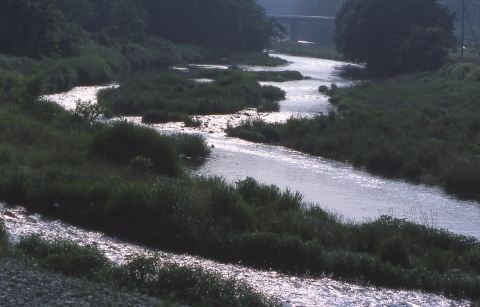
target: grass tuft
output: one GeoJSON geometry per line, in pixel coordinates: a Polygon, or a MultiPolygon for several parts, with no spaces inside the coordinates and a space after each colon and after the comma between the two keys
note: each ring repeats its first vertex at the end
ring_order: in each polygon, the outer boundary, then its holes
{"type": "Polygon", "coordinates": [[[152,164],[152,169],[155,173],[175,177],[181,176],[181,169],[179,159],[175,149],[174,145],[168,137],[161,135],[149,128],[136,126],[133,124],[125,122],[115,122],[109,127],[97,133],[93,139],[90,149],[94,155],[109,162],[126,165],[133,159],[140,156],[150,159],[152,164]]]}

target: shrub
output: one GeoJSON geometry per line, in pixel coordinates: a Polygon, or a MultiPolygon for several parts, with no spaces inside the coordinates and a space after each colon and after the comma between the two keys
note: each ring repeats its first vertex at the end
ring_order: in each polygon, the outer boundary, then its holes
{"type": "Polygon", "coordinates": [[[267,138],[258,132],[247,130],[237,129],[239,130],[230,130],[228,131],[228,135],[232,137],[236,137],[249,141],[259,143],[263,143],[267,142],[267,138]]]}
{"type": "Polygon", "coordinates": [[[102,275],[102,271],[109,267],[109,261],[101,251],[93,245],[87,245],[82,247],[68,240],[62,240],[48,241],[36,235],[32,235],[21,239],[17,247],[26,254],[40,260],[41,264],[68,275],[83,276],[99,280],[103,279],[102,275]]]}
{"type": "Polygon", "coordinates": [[[118,274],[121,278],[122,283],[129,286],[133,285],[149,294],[161,297],[170,296],[183,303],[191,305],[211,306],[215,307],[226,306],[238,307],[249,306],[255,307],[278,306],[280,302],[275,298],[262,295],[245,283],[231,278],[226,279],[221,277],[218,273],[207,272],[202,267],[190,267],[180,266],[176,264],[162,262],[158,259],[154,258],[147,258],[140,256],[134,256],[128,263],[120,268],[118,274]]]}
{"type": "Polygon", "coordinates": [[[264,100],[258,107],[258,111],[261,112],[279,112],[280,110],[280,104],[278,101],[270,100],[264,100]]]}
{"type": "Polygon", "coordinates": [[[169,121],[169,116],[167,112],[165,111],[159,111],[151,110],[153,111],[148,111],[142,118],[142,122],[145,123],[165,123],[169,121]]]}
{"type": "Polygon", "coordinates": [[[108,117],[109,111],[107,107],[101,103],[93,103],[90,101],[82,101],[79,99],[75,102],[76,106],[74,112],[74,114],[83,120],[88,121],[93,121],[97,119],[102,116],[108,117]]]}
{"type": "Polygon", "coordinates": [[[172,136],[175,141],[176,147],[180,153],[186,157],[193,158],[205,158],[210,154],[211,150],[209,146],[207,145],[206,140],[202,135],[198,134],[191,134],[179,133],[172,136]]]}
{"type": "Polygon", "coordinates": [[[165,175],[176,177],[180,176],[181,172],[180,160],[176,152],[171,138],[159,134],[153,130],[145,127],[140,127],[130,123],[124,122],[117,122],[109,126],[105,127],[95,134],[89,150],[96,156],[110,162],[119,164],[128,165],[132,159],[142,156],[150,160],[153,165],[152,169],[155,173],[165,175]]]}
{"type": "Polygon", "coordinates": [[[153,165],[149,159],[142,156],[138,156],[136,157],[130,161],[130,166],[135,172],[140,173],[145,173],[149,171],[150,171],[153,165]]]}
{"type": "Polygon", "coordinates": [[[11,204],[17,204],[22,201],[23,201],[27,192],[27,184],[31,177],[31,172],[27,167],[23,167],[17,170],[10,170],[3,173],[0,177],[0,197],[2,200],[11,204]]]}
{"type": "Polygon", "coordinates": [[[381,261],[387,261],[396,266],[399,265],[405,268],[408,266],[408,252],[406,247],[404,246],[405,244],[402,239],[394,237],[381,243],[379,247],[377,252],[379,256],[381,261]]]}
{"type": "Polygon", "coordinates": [[[318,89],[319,92],[325,94],[327,94],[329,90],[328,86],[324,85],[321,85],[318,89]]]}
{"type": "Polygon", "coordinates": [[[184,121],[185,127],[193,127],[197,128],[201,126],[203,122],[199,119],[197,117],[187,116],[184,121]]]}
{"type": "Polygon", "coordinates": [[[285,99],[286,93],[286,92],[279,88],[274,86],[268,85],[263,85],[261,89],[261,95],[263,99],[272,100],[276,101],[285,99]]]}
{"type": "Polygon", "coordinates": [[[4,253],[8,244],[8,232],[5,225],[4,221],[1,217],[0,219],[0,257],[4,253]]]}

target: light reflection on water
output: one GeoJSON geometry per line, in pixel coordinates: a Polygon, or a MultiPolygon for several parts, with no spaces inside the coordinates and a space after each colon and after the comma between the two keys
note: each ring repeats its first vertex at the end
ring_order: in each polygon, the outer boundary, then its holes
{"type": "MultiPolygon", "coordinates": [[[[269,122],[281,122],[292,116],[303,116],[318,112],[327,113],[330,107],[326,98],[317,91],[319,85],[337,84],[347,86],[352,83],[333,74],[339,62],[287,56],[280,56],[293,63],[287,67],[273,68],[244,67],[253,70],[297,70],[313,79],[275,84],[287,91],[287,99],[281,103],[282,111],[278,113],[260,114],[245,112],[238,114],[199,117],[206,124],[199,129],[185,128],[182,122],[151,126],[164,133],[183,132],[204,134],[208,143],[214,145],[211,158],[202,166],[191,170],[197,174],[211,174],[224,176],[227,180],[234,181],[250,176],[262,182],[302,192],[307,201],[316,203],[349,219],[360,221],[377,217],[381,214],[391,214],[425,224],[448,229],[454,232],[480,237],[480,206],[477,202],[462,201],[444,194],[440,189],[410,184],[400,181],[377,178],[346,164],[307,155],[280,147],[257,144],[225,137],[223,130],[229,124],[237,124],[243,120],[259,116],[269,122]]],[[[295,306],[469,306],[466,302],[451,301],[440,297],[411,292],[360,287],[325,279],[302,279],[230,265],[224,265],[194,257],[159,252],[162,257],[181,263],[196,264],[229,275],[245,279],[260,290],[292,301],[295,306]]],[[[6,218],[7,224],[12,233],[19,235],[29,232],[40,232],[46,235],[64,235],[81,242],[96,242],[114,261],[121,262],[126,255],[134,253],[151,253],[152,251],[107,237],[100,233],[85,232],[57,221],[44,222],[40,219],[22,217],[21,212],[16,212],[17,219],[6,218]]],[[[77,88],[68,93],[47,97],[71,109],[74,104],[77,99],[94,101],[97,88],[77,88]]],[[[139,118],[127,119],[139,123],[139,118]]]]}
{"type": "Polygon", "coordinates": [[[47,219],[37,214],[29,216],[23,208],[10,208],[0,203],[0,212],[13,239],[30,234],[38,234],[46,238],[66,238],[81,244],[93,244],[106,253],[108,258],[117,263],[123,263],[128,255],[138,254],[155,255],[162,260],[188,266],[200,266],[208,270],[217,272],[226,277],[233,277],[247,282],[260,291],[267,294],[274,295],[284,300],[290,300],[294,306],[312,307],[317,306],[341,306],[345,307],[354,306],[433,306],[457,306],[468,307],[470,302],[450,300],[440,296],[412,291],[401,291],[371,287],[365,287],[332,280],[328,278],[306,278],[282,275],[272,271],[255,270],[238,265],[224,264],[194,256],[173,254],[126,243],[119,239],[110,237],[100,232],[86,231],[59,221],[47,219]]]}

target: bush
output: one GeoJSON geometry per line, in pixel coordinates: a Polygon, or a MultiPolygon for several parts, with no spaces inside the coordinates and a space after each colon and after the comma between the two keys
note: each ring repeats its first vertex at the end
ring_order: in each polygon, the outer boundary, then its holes
{"type": "Polygon", "coordinates": [[[237,129],[239,130],[230,130],[228,131],[228,135],[232,137],[236,137],[249,141],[259,143],[263,143],[267,142],[267,138],[258,132],[247,130],[237,129]]]}
{"type": "Polygon", "coordinates": [[[408,266],[408,252],[402,239],[396,238],[394,237],[382,243],[379,247],[377,252],[380,258],[380,260],[385,262],[387,261],[396,266],[399,265],[405,268],[408,266]]]}
{"type": "Polygon", "coordinates": [[[207,157],[211,151],[210,147],[207,145],[206,140],[202,135],[198,134],[191,134],[179,133],[172,136],[175,141],[176,147],[180,153],[186,157],[199,159],[207,157]]]}
{"type": "Polygon", "coordinates": [[[269,100],[265,100],[257,108],[259,112],[279,112],[280,110],[280,103],[277,101],[269,100]]]}
{"type": "Polygon", "coordinates": [[[17,247],[26,254],[35,258],[40,259],[42,264],[65,274],[92,278],[98,280],[103,280],[102,271],[109,267],[109,261],[101,251],[93,245],[87,245],[82,247],[68,240],[62,240],[48,241],[36,235],[32,235],[21,239],[17,247]]]}
{"type": "Polygon", "coordinates": [[[185,127],[192,127],[197,128],[201,126],[203,122],[199,119],[195,117],[189,116],[187,117],[186,117],[184,121],[185,127]]]}
{"type": "Polygon", "coordinates": [[[90,151],[96,156],[110,162],[119,164],[128,165],[132,159],[142,156],[150,160],[153,165],[152,169],[155,173],[169,176],[178,177],[181,173],[180,161],[171,138],[159,134],[153,130],[145,127],[140,127],[130,123],[124,122],[117,122],[109,126],[105,127],[96,133],[90,147],[90,151]]]}
{"type": "Polygon", "coordinates": [[[1,217],[0,219],[0,257],[4,253],[8,244],[8,232],[5,225],[4,221],[1,217]]]}
{"type": "Polygon", "coordinates": [[[319,92],[325,94],[327,94],[329,90],[329,88],[325,85],[321,85],[318,89],[319,92]]]}
{"type": "Polygon", "coordinates": [[[157,123],[165,123],[169,121],[169,116],[167,112],[165,111],[159,111],[151,110],[153,111],[148,111],[142,118],[142,122],[145,123],[152,123],[150,124],[157,123]]]}
{"type": "Polygon", "coordinates": [[[170,296],[185,304],[217,307],[224,306],[240,307],[249,306],[255,307],[270,306],[278,306],[280,302],[275,298],[262,295],[244,282],[240,282],[232,278],[227,279],[223,278],[218,274],[209,272],[200,267],[190,267],[180,266],[176,264],[160,262],[160,259],[135,256],[125,265],[120,268],[117,274],[121,277],[122,284],[129,286],[133,285],[137,288],[148,293],[148,294],[160,297],[170,296]]]}
{"type": "Polygon", "coordinates": [[[279,100],[284,100],[286,95],[286,92],[277,87],[269,85],[263,85],[261,89],[261,95],[263,99],[278,101],[279,100]]]}

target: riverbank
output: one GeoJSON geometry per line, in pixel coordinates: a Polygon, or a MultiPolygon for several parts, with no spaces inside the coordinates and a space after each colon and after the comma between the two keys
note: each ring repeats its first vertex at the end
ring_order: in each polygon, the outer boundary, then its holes
{"type": "Polygon", "coordinates": [[[183,172],[174,141],[151,130],[124,123],[105,125],[93,122],[86,117],[70,113],[54,104],[34,100],[27,84],[19,85],[14,93],[2,87],[3,98],[1,106],[1,199],[13,204],[19,204],[37,212],[45,213],[87,228],[101,230],[133,241],[172,251],[187,252],[226,262],[239,262],[256,267],[277,269],[290,274],[330,275],[339,279],[382,286],[416,289],[475,299],[480,285],[478,262],[479,244],[475,239],[385,216],[373,221],[361,224],[344,222],[336,216],[303,201],[299,193],[262,184],[250,177],[232,184],[219,177],[194,177],[183,172]],[[164,154],[165,159],[155,159],[159,152],[164,154]]]}
{"type": "Polygon", "coordinates": [[[0,296],[0,305],[12,307],[29,306],[47,307],[54,306],[131,306],[139,307],[162,306],[179,306],[176,304],[170,303],[166,303],[158,299],[132,292],[126,292],[111,285],[91,282],[82,278],[68,277],[51,271],[38,268],[24,263],[16,258],[6,256],[0,259],[0,290],[2,294],[0,296]]]}
{"type": "Polygon", "coordinates": [[[231,279],[222,278],[217,274],[206,272],[201,267],[180,266],[153,258],[133,256],[123,265],[113,264],[93,245],[80,246],[70,241],[63,239],[45,240],[35,235],[19,238],[19,243],[13,244],[7,241],[7,233],[0,218],[0,264],[1,288],[0,304],[7,306],[158,306],[178,306],[185,304],[192,306],[248,306],[271,307],[280,305],[278,300],[258,293],[244,283],[231,279]]]}
{"type": "Polygon", "coordinates": [[[478,136],[480,119],[477,115],[479,110],[475,100],[478,95],[478,82],[470,81],[467,77],[469,69],[455,68],[451,65],[444,70],[449,76],[445,76],[443,71],[432,73],[422,73],[402,76],[377,82],[367,82],[355,87],[329,89],[324,86],[319,89],[328,94],[333,110],[327,114],[317,114],[313,119],[299,118],[291,118],[284,124],[267,124],[260,121],[250,121],[239,127],[229,129],[228,134],[256,141],[274,143],[307,153],[341,161],[346,161],[373,173],[392,178],[402,178],[415,182],[440,186],[450,193],[471,199],[479,199],[479,187],[477,150],[478,136]]]}
{"type": "Polygon", "coordinates": [[[54,93],[68,90],[76,86],[98,85],[113,81],[123,81],[136,76],[146,76],[167,70],[170,66],[183,63],[189,63],[220,62],[235,65],[250,63],[269,66],[284,65],[286,61],[273,57],[261,52],[251,53],[231,52],[232,60],[223,60],[211,50],[204,47],[192,45],[174,44],[168,41],[160,39],[151,39],[149,43],[139,44],[130,42],[126,45],[105,46],[92,40],[80,47],[78,56],[54,59],[50,58],[36,59],[24,57],[17,57],[0,54],[0,72],[4,75],[9,74],[26,78],[37,78],[42,94],[54,93]]]}

